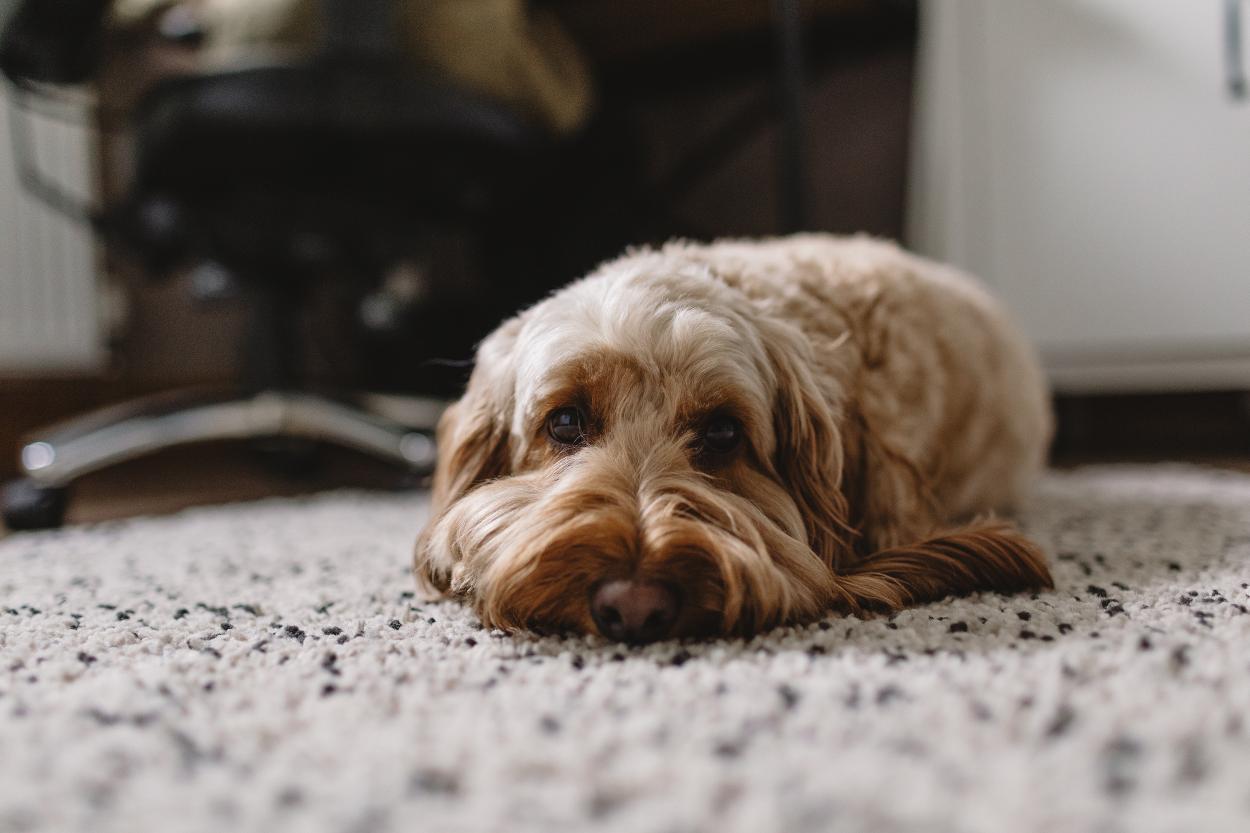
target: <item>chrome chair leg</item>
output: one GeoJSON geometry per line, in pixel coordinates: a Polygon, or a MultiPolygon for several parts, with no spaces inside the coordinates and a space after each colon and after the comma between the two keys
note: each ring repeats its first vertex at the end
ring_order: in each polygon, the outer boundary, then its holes
{"type": "Polygon", "coordinates": [[[264,392],[249,398],[202,402],[172,409],[159,400],[107,409],[70,422],[24,445],[20,453],[21,468],[32,479],[44,486],[63,486],[82,476],[121,461],[178,446],[213,440],[287,436],[323,441],[351,448],[418,471],[428,471],[434,464],[434,443],[426,434],[320,396],[300,393],[264,392]]]}
{"type": "Polygon", "coordinates": [[[429,403],[420,411],[432,416],[430,428],[421,431],[391,419],[314,394],[287,392],[264,392],[245,398],[157,397],[100,410],[55,427],[25,444],[20,451],[20,466],[26,477],[7,485],[2,496],[4,520],[11,529],[59,527],[65,511],[68,486],[78,478],[111,465],[173,447],[214,440],[290,437],[320,441],[354,449],[422,474],[432,471],[435,461],[435,445],[430,436],[440,403],[429,403]]]}

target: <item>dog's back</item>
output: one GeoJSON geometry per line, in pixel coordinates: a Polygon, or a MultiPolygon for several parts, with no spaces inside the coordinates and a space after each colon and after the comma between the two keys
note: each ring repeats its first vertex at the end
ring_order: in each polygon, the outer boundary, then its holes
{"type": "Polygon", "coordinates": [[[827,395],[838,398],[847,466],[843,481],[851,492],[858,491],[860,510],[876,546],[887,546],[912,537],[929,521],[948,522],[992,510],[1010,509],[1019,500],[1043,464],[1052,433],[1049,395],[1036,354],[1004,310],[977,281],[953,268],[910,254],[892,243],[869,237],[810,234],[756,241],[726,240],[707,245],[671,244],[665,249],[704,262],[716,275],[748,295],[758,306],[801,329],[813,346],[813,359],[828,382],[827,395]],[[924,512],[921,503],[933,503],[935,512],[924,512]]]}

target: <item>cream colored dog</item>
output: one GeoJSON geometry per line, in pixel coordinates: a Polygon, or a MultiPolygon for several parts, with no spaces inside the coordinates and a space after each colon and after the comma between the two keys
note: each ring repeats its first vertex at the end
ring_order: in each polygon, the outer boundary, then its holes
{"type": "Polygon", "coordinates": [[[1035,356],[992,299],[970,278],[875,239],[808,235],[757,242],[678,243],[629,253],[506,322],[482,343],[466,393],[441,421],[432,519],[418,540],[415,564],[423,588],[470,601],[487,626],[592,632],[633,643],[673,636],[736,634],[815,619],[831,611],[889,610],[951,594],[1050,587],[1049,571],[1039,550],[1005,523],[977,517],[1013,506],[1041,465],[1052,432],[1047,393],[1035,356]]]}

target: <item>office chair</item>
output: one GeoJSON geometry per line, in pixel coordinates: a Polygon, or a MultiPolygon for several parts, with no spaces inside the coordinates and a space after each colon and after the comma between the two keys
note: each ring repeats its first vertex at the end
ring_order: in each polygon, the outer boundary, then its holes
{"type": "MultiPolygon", "coordinates": [[[[392,0],[326,0],[322,7],[325,37],[315,55],[296,62],[166,80],[151,90],[132,117],[136,170],[125,199],[90,218],[107,239],[137,254],[155,275],[205,262],[247,299],[252,318],[246,364],[248,377],[238,393],[216,398],[160,397],[93,413],[32,437],[19,452],[23,477],[4,488],[1,509],[10,529],[54,528],[63,522],[71,484],[79,477],[120,461],[172,447],[210,440],[292,436],[349,447],[421,473],[432,469],[434,407],[419,431],[342,400],[307,391],[300,370],[297,322],[314,286],[323,280],[355,279],[376,286],[414,238],[414,230],[488,222],[492,215],[515,206],[551,160],[551,137],[516,112],[403,62],[393,49],[392,0]]],[[[107,2],[100,0],[27,0],[14,15],[0,45],[0,68],[19,86],[33,81],[62,84],[88,80],[107,2]]]]}

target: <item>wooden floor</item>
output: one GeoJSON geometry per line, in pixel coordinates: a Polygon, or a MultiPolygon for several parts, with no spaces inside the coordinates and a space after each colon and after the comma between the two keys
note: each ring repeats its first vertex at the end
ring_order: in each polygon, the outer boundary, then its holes
{"type": "MultiPolygon", "coordinates": [[[[335,488],[395,489],[418,486],[410,476],[358,454],[327,448],[316,454],[316,465],[302,473],[281,470],[273,456],[241,443],[220,443],[170,451],[148,458],[122,464],[82,479],[73,488],[67,520],[70,524],[173,512],[192,506],[310,493],[335,488]]],[[[1182,461],[1250,472],[1250,408],[1243,393],[1172,396],[1102,398],[1093,400],[1061,400],[1056,404],[1060,427],[1051,464],[1063,468],[1092,463],[1182,461]]]]}
{"type": "Polygon", "coordinates": [[[119,465],[81,479],[73,487],[66,523],[84,523],[143,515],[172,513],[188,507],[303,494],[339,488],[398,489],[420,485],[403,472],[350,452],[322,448],[311,471],[299,473],[286,472],[269,457],[245,446],[224,443],[177,450],[119,465]]]}
{"type": "MultiPolygon", "coordinates": [[[[290,496],[341,488],[391,489],[410,488],[421,484],[391,468],[347,452],[325,450],[315,472],[299,476],[277,471],[265,459],[243,447],[223,445],[169,452],[153,458],[123,464],[80,480],[73,489],[66,523],[75,524],[138,516],[172,513],[191,506],[219,504],[275,496],[290,496]]],[[[1053,464],[1061,468],[1104,462],[1153,462],[1182,461],[1250,472],[1250,455],[1193,454],[1176,456],[1085,454],[1058,457],[1053,464]]]]}

